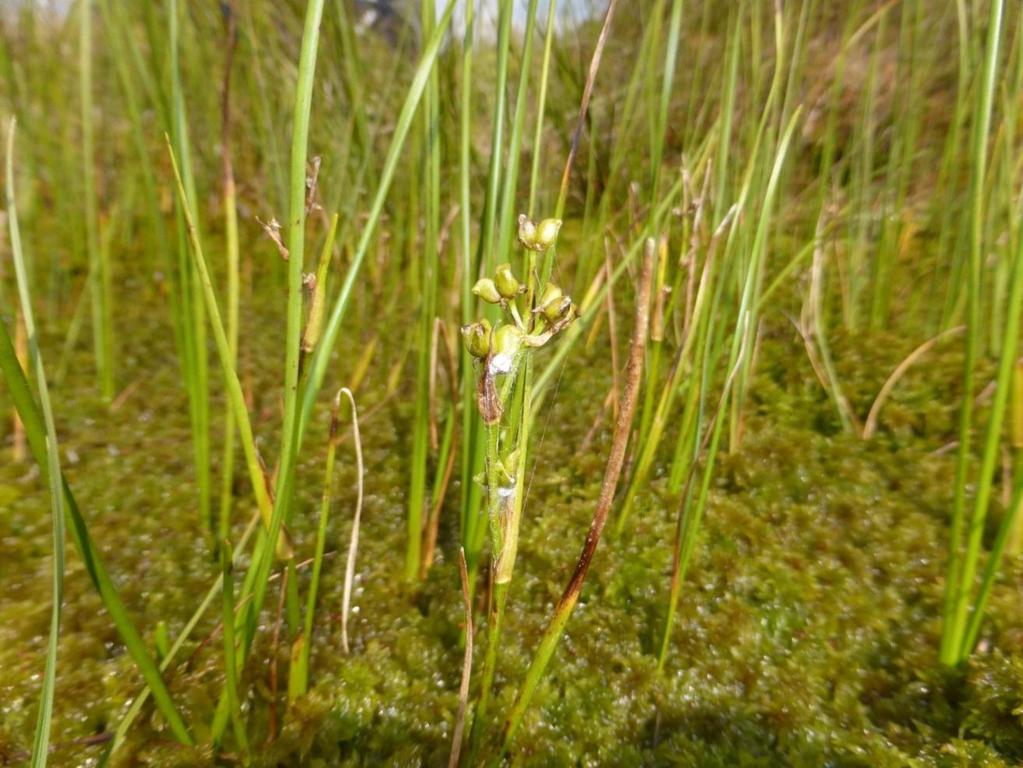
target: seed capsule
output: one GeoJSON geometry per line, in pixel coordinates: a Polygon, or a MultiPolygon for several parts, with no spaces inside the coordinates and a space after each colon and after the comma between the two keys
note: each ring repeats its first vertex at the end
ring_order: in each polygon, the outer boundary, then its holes
{"type": "Polygon", "coordinates": [[[493,304],[498,303],[503,299],[495,284],[494,280],[487,278],[480,278],[472,289],[474,294],[481,298],[484,301],[493,304]]]}
{"type": "Polygon", "coordinates": [[[510,264],[505,263],[497,267],[496,273],[493,281],[498,292],[504,299],[508,300],[512,299],[522,291],[523,287],[514,275],[510,264]]]}
{"type": "Polygon", "coordinates": [[[563,297],[563,293],[560,287],[552,283],[547,282],[540,296],[537,307],[537,311],[542,312],[546,312],[548,307],[559,303],[563,297]]]}
{"type": "Polygon", "coordinates": [[[468,325],[462,327],[461,331],[467,350],[473,357],[480,358],[485,358],[490,352],[492,337],[492,330],[490,324],[485,318],[475,323],[468,325]]]}
{"type": "Polygon", "coordinates": [[[537,250],[545,251],[553,245],[559,233],[562,223],[561,219],[549,218],[541,221],[537,226],[537,232],[535,240],[537,250]]]}
{"type": "Polygon", "coordinates": [[[531,249],[535,249],[536,245],[537,231],[537,226],[529,217],[524,214],[520,214],[518,218],[519,227],[518,232],[518,238],[521,244],[526,248],[531,249]]]}
{"type": "Polygon", "coordinates": [[[553,324],[563,319],[572,307],[572,302],[570,297],[564,296],[558,300],[549,304],[544,307],[543,312],[545,318],[553,324]]]}

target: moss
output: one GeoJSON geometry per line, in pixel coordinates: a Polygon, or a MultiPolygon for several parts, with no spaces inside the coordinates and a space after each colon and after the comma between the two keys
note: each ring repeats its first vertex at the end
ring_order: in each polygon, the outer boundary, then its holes
{"type": "MultiPolygon", "coordinates": [[[[879,433],[871,443],[841,433],[832,406],[813,380],[799,341],[781,323],[767,330],[750,399],[743,449],[719,460],[704,526],[683,593],[666,673],[658,678],[652,653],[662,626],[677,502],[664,483],[669,446],[651,485],[641,493],[628,532],[601,544],[586,590],[515,745],[522,765],[805,766],[1004,766],[1023,759],[1023,564],[1010,561],[995,592],[981,652],[961,675],[937,666],[946,531],[944,522],[953,458],[935,453],[954,432],[956,358],[946,350],[906,376],[882,413],[879,433]]],[[[454,551],[456,515],[451,504],[443,516],[438,563],[424,583],[412,587],[401,580],[408,409],[384,407],[365,419],[366,503],[349,657],[340,653],[340,588],[354,492],[354,470],[343,448],[312,656],[312,690],[288,713],[279,701],[280,737],[256,754],[256,765],[442,765],[446,761],[457,704],[462,616],[454,551]]],[[[129,346],[148,353],[126,358],[124,376],[148,382],[113,415],[95,400],[87,380],[61,388],[57,405],[71,481],[123,596],[148,639],[161,618],[177,633],[217,573],[191,486],[187,414],[176,384],[169,335],[150,321],[140,300],[129,346]]],[[[506,644],[498,671],[497,709],[507,705],[578,553],[595,501],[607,436],[599,433],[590,452],[576,450],[609,383],[591,358],[572,361],[545,421],[524,521],[519,569],[509,604],[506,644]]],[[[48,532],[44,490],[34,475],[10,464],[0,467],[3,596],[0,605],[0,757],[17,760],[30,743],[46,623],[48,532]]],[[[58,681],[53,765],[83,765],[100,750],[73,743],[114,727],[140,683],[77,559],[71,558],[58,681]]],[[[214,616],[205,616],[167,676],[173,695],[199,737],[205,736],[222,682],[214,616]]],[[[905,342],[885,337],[874,344],[836,338],[840,373],[856,412],[863,415],[888,373],[908,351],[905,342]]],[[[120,765],[213,765],[211,749],[184,750],[174,745],[158,716],[147,710],[120,756],[120,765]]],[[[246,676],[246,709],[254,743],[260,744],[267,728],[273,611],[268,609],[246,676]]],[[[302,465],[293,531],[301,551],[311,548],[322,454],[314,422],[302,465]]],[[[278,328],[252,335],[254,391],[271,392],[278,328]]],[[[272,442],[273,398],[263,395],[254,409],[258,434],[272,442]]],[[[388,367],[380,363],[364,386],[363,412],[369,414],[388,367]]],[[[238,475],[239,519],[249,506],[245,477],[238,475]]],[[[276,658],[284,671],[289,649],[282,643],[276,658]]]]}

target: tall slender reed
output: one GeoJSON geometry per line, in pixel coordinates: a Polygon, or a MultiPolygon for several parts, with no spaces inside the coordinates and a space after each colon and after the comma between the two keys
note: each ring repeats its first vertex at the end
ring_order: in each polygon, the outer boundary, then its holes
{"type": "MultiPolygon", "coordinates": [[[[678,53],[682,21],[682,0],[673,0],[664,62],[661,74],[661,85],[656,124],[652,129],[649,178],[650,182],[649,196],[652,204],[658,199],[666,135],[678,53]]],[[[663,307],[667,267],[667,240],[661,244],[656,272],[655,294],[658,307],[650,336],[651,347],[649,358],[646,393],[641,409],[638,443],[645,444],[653,413],[654,391],[658,381],[661,357],[663,352],[663,307]]],[[[663,12],[663,2],[656,5],[654,12],[658,18],[663,12]]],[[[650,204],[651,215],[656,209],[656,205],[650,204]]],[[[653,222],[648,225],[648,231],[652,231],[653,222]]]]}
{"type": "Polygon", "coordinates": [[[543,155],[543,140],[550,73],[550,67],[556,30],[556,15],[558,11],[557,0],[549,0],[545,26],[544,45],[537,99],[532,150],[528,204],[526,214],[530,217],[536,216],[538,190],[541,179],[541,159],[543,155]]]}
{"type": "MultiPolygon", "coordinates": [[[[296,88],[290,164],[288,238],[288,273],[287,327],[285,345],[284,406],[279,476],[290,478],[295,457],[295,438],[299,391],[299,367],[303,318],[303,272],[305,265],[306,222],[308,198],[308,171],[307,164],[310,121],[317,54],[324,4],[323,0],[310,0],[307,4],[296,88]]],[[[286,518],[289,501],[285,494],[278,494],[275,506],[274,517],[286,518]]]]}
{"type": "MultiPolygon", "coordinates": [[[[417,577],[421,570],[424,512],[429,502],[427,498],[427,468],[429,449],[430,401],[429,392],[430,370],[430,351],[434,343],[434,336],[439,265],[438,240],[440,224],[440,203],[441,145],[439,131],[439,76],[437,68],[431,68],[427,81],[421,115],[421,137],[424,156],[424,225],[421,258],[414,258],[421,270],[420,298],[415,401],[407,524],[405,572],[407,580],[417,577]]],[[[429,36],[435,22],[435,4],[429,0],[421,2],[421,25],[424,36],[429,36]]]]}
{"type": "MultiPolygon", "coordinates": [[[[994,99],[1004,5],[1004,0],[993,0],[990,4],[984,61],[977,96],[977,107],[974,118],[970,164],[971,169],[969,199],[969,248],[967,276],[967,310],[962,402],[960,410],[959,433],[950,534],[940,658],[945,665],[955,665],[962,662],[970,591],[973,587],[990,493],[992,460],[986,446],[982,467],[989,474],[980,476],[972,513],[966,530],[966,490],[970,473],[976,364],[981,342],[981,300],[982,262],[984,255],[984,231],[988,141],[994,99]],[[964,550],[963,535],[968,537],[964,550]]],[[[993,417],[989,425],[993,429],[1001,425],[993,417]]],[[[994,438],[997,448],[997,433],[994,438]]]]}
{"type": "MultiPolygon", "coordinates": [[[[773,162],[762,166],[751,166],[751,172],[756,173],[764,184],[763,207],[753,235],[752,245],[748,258],[748,266],[756,269],[744,279],[740,310],[750,312],[742,331],[748,337],[742,341],[751,351],[755,346],[755,337],[760,327],[760,316],[757,298],[762,289],[766,265],[767,237],[774,212],[775,196],[782,177],[783,164],[791,134],[802,110],[795,110],[787,129],[779,123],[787,62],[787,32],[781,3],[774,6],[774,66],[770,86],[759,123],[754,129],[751,122],[750,128],[754,149],[763,142],[775,147],[776,151],[773,162]],[[770,167],[766,184],[762,179],[770,167]],[[785,130],[787,138],[777,138],[785,130]]],[[[744,424],[743,418],[754,362],[754,355],[750,354],[740,358],[741,365],[733,388],[729,426],[728,452],[734,453],[740,450],[744,424]]],[[[733,339],[733,345],[740,343],[733,339]]]]}
{"type": "MultiPolygon", "coordinates": [[[[943,211],[954,210],[953,204],[960,191],[957,184],[949,182],[961,171],[960,165],[963,152],[963,140],[964,127],[969,125],[970,93],[970,82],[973,71],[966,0],[957,0],[956,8],[958,60],[956,88],[956,99],[951,128],[944,144],[937,185],[946,192],[941,197],[940,206],[943,211]]],[[[940,328],[944,329],[954,323],[958,305],[963,295],[960,284],[962,273],[962,249],[954,239],[962,237],[953,224],[966,222],[965,211],[960,217],[940,215],[938,246],[940,252],[954,251],[949,275],[955,275],[957,279],[950,279],[946,287],[938,321],[940,328]]],[[[932,321],[936,313],[932,311],[932,321]]]]}
{"type": "MultiPolygon", "coordinates": [[[[959,600],[966,604],[972,591],[973,580],[966,581],[966,575],[973,576],[977,567],[979,544],[974,543],[980,538],[973,531],[983,527],[985,514],[992,490],[992,478],[995,472],[1014,372],[1018,365],[1020,322],[1023,315],[1023,238],[1017,245],[1011,269],[1011,276],[994,393],[985,439],[973,519],[971,523],[971,536],[959,600]]],[[[1002,519],[982,574],[982,580],[971,603],[958,651],[959,661],[966,661],[976,645],[994,582],[1023,501],[1023,484],[1017,484],[1012,499],[1002,519]]],[[[1023,220],[1023,200],[1021,198],[1019,215],[1023,220]]]]}
{"type": "Polygon", "coordinates": [[[696,457],[702,450],[706,451],[698,495],[694,504],[688,486],[681,496],[673,554],[673,566],[665,620],[658,656],[658,670],[663,669],[666,660],[681,588],[693,551],[709,496],[711,480],[726,420],[726,409],[746,360],[751,356],[754,342],[750,327],[754,321],[755,298],[761,272],[761,264],[765,256],[765,244],[780,176],[801,111],[796,109],[777,145],[765,191],[760,214],[753,240],[754,247],[742,278],[742,290],[738,301],[736,321],[728,356],[728,371],[718,406],[705,435],[695,440],[697,446],[689,468],[687,485],[692,481],[697,468],[696,457]]]}
{"type": "MultiPolygon", "coordinates": [[[[198,230],[186,205],[183,211],[190,244],[193,265],[204,293],[203,304],[211,326],[231,408],[234,412],[254,496],[267,534],[259,537],[253,554],[254,566],[247,571],[241,598],[248,597],[256,574],[255,563],[271,560],[276,552],[286,563],[292,560],[292,550],[286,529],[279,524],[274,525],[274,504],[257,452],[253,432],[239,378],[231,360],[231,351],[208,269],[198,230]]],[[[230,711],[225,690],[213,732],[214,741],[218,741],[226,726],[230,711]]],[[[169,138],[167,145],[179,197],[183,202],[187,194],[169,138]]],[[[251,644],[251,636],[242,635],[242,657],[243,662],[251,644]]],[[[244,611],[241,618],[243,627],[249,627],[244,611]]]]}
{"type": "Polygon", "coordinates": [[[94,356],[99,377],[101,394],[107,400],[113,399],[114,389],[112,334],[112,311],[110,305],[110,268],[108,252],[99,246],[97,199],[94,164],[95,159],[93,99],[93,38],[92,27],[93,5],[91,0],[82,0],[79,4],[80,50],[79,68],[81,100],[84,209],[92,316],[94,356]]]}
{"type": "Polygon", "coordinates": [[[667,129],[680,42],[683,6],[683,0],[672,0],[671,13],[664,63],[661,72],[661,86],[656,125],[650,161],[650,191],[651,200],[658,199],[667,129]]]}
{"type": "MultiPolygon", "coordinates": [[[[237,371],[238,365],[239,309],[240,297],[238,209],[236,188],[231,150],[231,80],[237,42],[237,22],[233,6],[228,2],[224,7],[227,42],[221,98],[221,125],[222,177],[225,231],[225,246],[227,281],[227,337],[231,364],[237,371]]],[[[233,497],[236,421],[233,409],[228,409],[225,415],[221,486],[217,531],[220,541],[229,540],[230,522],[233,497]]]]}
{"type": "MultiPolygon", "coordinates": [[[[327,315],[318,344],[307,359],[301,394],[297,391],[300,382],[295,378],[296,414],[282,432],[282,453],[274,503],[267,527],[269,542],[277,541],[282,531],[293,479],[293,460],[301,449],[302,439],[340,331],[341,322],[350,301],[355,281],[367,253],[397,166],[399,156],[409,131],[430,70],[434,65],[443,36],[451,19],[456,4],[451,0],[428,41],[399,116],[371,209],[360,235],[351,264],[331,310],[327,315]],[[285,472],[284,449],[291,454],[285,472]]],[[[254,638],[258,617],[264,605],[275,548],[265,546],[256,550],[246,581],[251,587],[251,598],[244,613],[242,643],[246,657],[254,638]]],[[[310,111],[315,45],[306,37],[317,36],[322,9],[318,3],[311,2],[307,9],[303,49],[300,59],[299,80],[308,82],[297,90],[296,111],[310,111]]],[[[293,158],[291,197],[304,221],[306,196],[304,149],[301,175],[293,158]]],[[[214,722],[213,733],[222,733],[228,722],[227,698],[222,698],[214,722]]],[[[309,115],[296,115],[296,129],[308,130],[309,115]]],[[[289,245],[289,259],[297,258],[289,245]]],[[[222,361],[227,359],[225,339],[222,361]]],[[[301,303],[295,315],[301,320],[301,303]]],[[[293,145],[305,144],[294,138],[293,145]]],[[[213,296],[211,287],[206,297],[213,296]]],[[[249,594],[243,585],[243,595],[249,594]]]]}
{"type": "Polygon", "coordinates": [[[523,132],[528,102],[530,76],[532,65],[532,54],[537,5],[537,0],[529,0],[526,10],[526,15],[521,58],[519,64],[519,77],[517,82],[515,103],[511,121],[511,129],[508,141],[507,158],[504,164],[497,227],[497,240],[496,261],[501,264],[509,257],[516,218],[516,202],[523,132]]]}
{"type": "MultiPolygon", "coordinates": [[[[131,167],[138,170],[142,188],[146,224],[145,229],[147,248],[154,256],[153,266],[172,276],[176,268],[175,256],[167,233],[162,211],[154,166],[147,143],[147,128],[145,122],[144,107],[149,106],[160,111],[163,107],[151,92],[148,73],[144,70],[125,5],[111,0],[100,0],[103,25],[130,123],[135,160],[131,167]]],[[[178,356],[183,359],[183,319],[178,290],[171,290],[169,298],[178,356]]]]}
{"type": "Polygon", "coordinates": [[[507,105],[508,62],[510,49],[513,3],[509,0],[498,0],[498,22],[496,49],[496,73],[494,87],[494,102],[491,132],[491,151],[486,182],[486,192],[477,253],[477,272],[492,272],[498,257],[495,253],[494,248],[495,226],[498,222],[501,184],[505,158],[504,139],[507,105]]]}
{"type": "MultiPolygon", "coordinates": [[[[231,349],[214,290],[205,255],[197,228],[190,212],[185,210],[184,217],[189,239],[192,262],[204,293],[203,304],[213,332],[214,341],[221,364],[229,402],[235,418],[257,506],[267,530],[271,530],[273,504],[256,449],[254,435],[239,378],[232,362],[231,349]]],[[[184,201],[187,195],[176,157],[168,140],[167,148],[170,157],[178,196],[184,201]]],[[[287,541],[286,531],[278,529],[277,549],[284,557],[288,557],[290,545],[287,541]]]]}
{"type": "Polygon", "coordinates": [[[923,26],[925,16],[922,1],[915,0],[901,7],[899,50],[908,52],[906,56],[900,58],[898,77],[898,97],[905,106],[896,116],[896,130],[886,172],[886,184],[889,189],[886,212],[882,219],[878,253],[874,269],[874,289],[871,304],[870,322],[872,328],[881,328],[889,316],[897,252],[901,238],[906,231],[907,216],[903,215],[916,165],[917,145],[921,124],[922,76],[928,62],[924,59],[923,26]],[[887,206],[891,206],[891,213],[887,213],[887,206]]]}
{"type": "Polygon", "coordinates": [[[357,241],[348,271],[327,317],[320,343],[310,359],[308,383],[303,392],[301,415],[298,426],[298,441],[300,447],[302,435],[309,419],[340,332],[341,325],[352,297],[355,283],[374,237],[405,141],[410,131],[416,110],[424,92],[429,73],[436,61],[441,43],[445,36],[456,5],[456,0],[450,0],[426,44],[405,99],[396,121],[391,143],[386,155],[373,201],[357,241]]]}
{"type": "MultiPolygon", "coordinates": [[[[293,467],[298,447],[299,364],[301,348],[303,301],[303,278],[307,205],[307,174],[308,138],[316,60],[324,0],[310,0],[307,4],[296,86],[289,183],[287,324],[285,341],[284,404],[281,435],[281,443],[273,508],[268,525],[270,542],[277,541],[289,510],[293,467]]],[[[273,555],[273,549],[265,546],[253,563],[253,599],[249,602],[243,637],[243,646],[247,652],[251,645],[267,589],[273,555]]]]}
{"type": "Polygon", "coordinates": [[[192,164],[187,118],[179,64],[179,0],[166,0],[168,39],[170,62],[170,134],[175,153],[179,159],[185,196],[179,201],[177,211],[178,233],[178,264],[176,289],[181,312],[182,368],[188,394],[192,432],[194,465],[197,479],[199,518],[205,525],[209,521],[211,494],[208,383],[206,340],[206,327],[203,319],[202,286],[191,265],[185,217],[186,212],[198,226],[198,200],[192,164]]]}

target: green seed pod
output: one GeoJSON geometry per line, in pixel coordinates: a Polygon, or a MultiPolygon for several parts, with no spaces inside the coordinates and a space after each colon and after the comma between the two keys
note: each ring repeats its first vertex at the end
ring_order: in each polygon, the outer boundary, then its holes
{"type": "Polygon", "coordinates": [[[559,303],[563,297],[562,289],[553,283],[547,282],[539,298],[537,306],[537,311],[542,312],[546,312],[548,307],[559,303]]]}
{"type": "Polygon", "coordinates": [[[522,292],[523,287],[514,275],[510,264],[505,263],[497,267],[493,281],[499,294],[505,299],[510,300],[522,292]]]}
{"type": "Polygon", "coordinates": [[[494,280],[487,278],[480,278],[472,289],[473,293],[479,297],[484,301],[492,304],[496,304],[502,301],[502,297],[495,284],[494,280]]]}
{"type": "Polygon", "coordinates": [[[544,306],[543,311],[545,318],[553,324],[565,319],[570,311],[572,311],[573,307],[571,298],[567,296],[563,296],[558,299],[544,306]]]}
{"type": "Polygon", "coordinates": [[[536,246],[538,250],[545,251],[553,245],[559,233],[562,223],[560,219],[549,218],[543,220],[537,225],[536,246]]]}
{"type": "Polygon", "coordinates": [[[490,352],[492,336],[492,331],[490,323],[485,318],[475,323],[468,325],[462,327],[461,331],[467,350],[473,357],[480,358],[485,358],[490,352]]]}
{"type": "Polygon", "coordinates": [[[524,214],[520,214],[518,218],[519,229],[518,230],[518,238],[520,242],[525,248],[532,249],[536,249],[537,226],[529,217],[524,214]]]}

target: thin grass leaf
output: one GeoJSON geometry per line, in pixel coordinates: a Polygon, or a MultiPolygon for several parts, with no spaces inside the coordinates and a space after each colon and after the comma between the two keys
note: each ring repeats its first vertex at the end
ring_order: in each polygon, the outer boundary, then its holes
{"type": "Polygon", "coordinates": [[[50,496],[52,533],[52,559],[51,614],[39,708],[31,758],[32,768],[41,768],[47,764],[55,687],[58,645],[64,592],[65,552],[64,501],[60,480],[62,473],[55,425],[31,302],[29,282],[22,248],[15,197],[14,164],[15,121],[12,117],[8,128],[6,170],[6,206],[11,247],[22,314],[28,339],[31,366],[35,372],[40,405],[45,426],[46,460],[46,473],[50,496]]]}
{"type": "MultiPolygon", "coordinates": [[[[70,519],[72,536],[87,571],[130,655],[152,691],[156,704],[167,721],[172,733],[182,743],[191,745],[192,739],[184,722],[175,707],[158,669],[121,600],[92,540],[86,523],[80,512],[69,487],[64,479],[63,484],[63,504],[70,519]]],[[[6,327],[0,324],[0,369],[17,412],[24,426],[26,438],[36,462],[46,474],[49,483],[48,437],[44,419],[33,398],[6,327]]]]}

